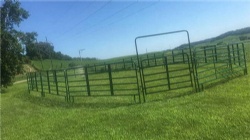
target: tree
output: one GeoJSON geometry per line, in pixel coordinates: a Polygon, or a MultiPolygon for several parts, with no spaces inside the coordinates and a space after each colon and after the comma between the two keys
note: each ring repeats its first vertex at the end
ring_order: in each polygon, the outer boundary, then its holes
{"type": "Polygon", "coordinates": [[[39,56],[39,52],[38,52],[36,44],[37,44],[37,38],[38,34],[35,32],[26,32],[28,33],[23,33],[19,36],[21,36],[21,43],[25,46],[26,52],[26,56],[30,59],[36,59],[40,58],[37,56],[39,56]]]}
{"type": "Polygon", "coordinates": [[[22,62],[22,52],[23,52],[19,39],[18,34],[19,36],[19,32],[14,29],[14,26],[19,26],[19,25],[23,20],[28,18],[29,15],[27,11],[20,7],[20,2],[19,2],[15,0],[5,0],[1,8],[1,58],[0,62],[1,66],[1,86],[7,87],[13,83],[13,80],[16,74],[20,73],[22,69],[21,60],[22,62]]]}

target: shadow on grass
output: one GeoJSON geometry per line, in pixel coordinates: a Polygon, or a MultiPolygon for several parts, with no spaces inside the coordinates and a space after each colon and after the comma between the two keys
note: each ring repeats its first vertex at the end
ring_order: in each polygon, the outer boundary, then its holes
{"type": "MultiPolygon", "coordinates": [[[[192,95],[198,94],[203,91],[201,91],[197,92],[194,88],[192,89],[188,88],[190,89],[183,89],[171,90],[164,93],[162,93],[150,94],[146,95],[146,103],[162,101],[167,101],[172,99],[179,98],[192,95]]],[[[233,80],[245,77],[247,75],[239,75],[237,76],[228,78],[216,81],[213,83],[207,84],[204,86],[204,90],[207,90],[213,88],[217,86],[222,85],[232,80],[233,80]]]]}
{"type": "MultiPolygon", "coordinates": [[[[19,94],[15,96],[17,96],[26,102],[29,102],[33,104],[47,107],[64,108],[68,109],[73,108],[97,109],[114,108],[127,106],[140,105],[140,104],[137,99],[137,103],[136,101],[135,103],[132,97],[83,97],[77,98],[75,99],[75,103],[67,102],[65,101],[64,97],[58,97],[60,96],[46,94],[46,97],[41,97],[40,93],[38,92],[31,92],[31,94],[25,93],[27,94],[19,94]]],[[[150,94],[146,95],[146,103],[157,102],[161,101],[166,102],[170,100],[179,98],[192,95],[199,94],[199,92],[196,92],[194,88],[190,88],[188,89],[181,89],[170,91],[163,93],[150,94]]],[[[221,80],[219,81],[205,86],[205,89],[209,89],[219,85],[222,85],[226,83],[230,80],[241,78],[245,75],[240,76],[228,79],[221,80]]],[[[141,95],[141,102],[143,105],[143,99],[141,95]]]]}
{"type": "Polygon", "coordinates": [[[146,95],[146,103],[155,102],[164,101],[168,101],[174,99],[183,97],[192,95],[196,93],[197,93],[194,89],[191,89],[187,90],[178,90],[168,91],[165,93],[159,93],[146,95]]]}
{"type": "Polygon", "coordinates": [[[46,95],[46,97],[41,97],[38,92],[31,92],[31,94],[26,93],[26,94],[17,95],[15,96],[23,100],[32,104],[38,105],[46,107],[64,108],[68,109],[75,108],[97,109],[114,108],[126,106],[128,106],[140,104],[141,103],[137,103],[131,100],[125,100],[121,97],[118,98],[114,97],[113,98],[117,98],[113,100],[112,99],[112,97],[92,97],[81,98],[77,99],[77,102],[73,102],[75,103],[65,101],[64,97],[60,97],[53,95],[46,95]]]}

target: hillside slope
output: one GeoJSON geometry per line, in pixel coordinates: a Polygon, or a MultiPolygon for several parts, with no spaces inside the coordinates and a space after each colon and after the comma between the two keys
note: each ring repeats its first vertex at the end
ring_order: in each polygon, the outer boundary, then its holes
{"type": "MultiPolygon", "coordinates": [[[[229,31],[220,35],[219,36],[207,39],[195,42],[191,42],[191,45],[192,47],[200,45],[215,44],[221,45],[222,44],[233,43],[243,41],[250,41],[250,27],[245,27],[247,28],[238,29],[233,31],[229,31]]],[[[182,49],[187,47],[187,44],[183,44],[179,46],[175,49],[182,49]]]]}

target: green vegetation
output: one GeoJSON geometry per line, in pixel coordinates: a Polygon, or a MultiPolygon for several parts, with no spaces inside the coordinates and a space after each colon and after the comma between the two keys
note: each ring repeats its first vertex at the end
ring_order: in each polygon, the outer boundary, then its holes
{"type": "Polygon", "coordinates": [[[1,39],[1,49],[0,47],[1,55],[0,63],[1,67],[1,87],[6,87],[12,85],[15,75],[21,73],[22,69],[22,56],[21,54],[23,50],[21,45],[19,42],[19,36],[20,32],[14,29],[14,26],[18,26],[22,20],[29,18],[28,17],[29,15],[27,11],[26,11],[20,7],[20,2],[16,1],[5,0],[5,2],[1,5],[0,9],[1,13],[1,27],[0,31],[1,39]]]}
{"type": "MultiPolygon", "coordinates": [[[[250,124],[249,119],[250,109],[249,94],[250,88],[249,83],[250,77],[248,75],[231,80],[227,83],[223,83],[199,93],[171,92],[165,94],[149,95],[150,100],[146,103],[142,104],[135,104],[131,98],[114,97],[102,98],[81,98],[80,101],[73,104],[67,103],[61,98],[54,96],[49,96],[45,98],[41,98],[39,93],[33,92],[30,94],[27,93],[27,88],[25,83],[15,85],[6,90],[9,94],[2,94],[1,100],[2,126],[1,132],[2,134],[2,139],[11,140],[23,138],[24,139],[103,139],[246,139],[250,137],[249,129],[250,124]]],[[[250,69],[250,63],[248,63],[248,69],[250,69]]]]}
{"type": "MultiPolygon", "coordinates": [[[[63,98],[59,98],[56,96],[46,96],[46,98],[41,98],[39,92],[32,92],[28,95],[27,86],[25,83],[15,85],[5,90],[1,97],[1,112],[2,130],[1,128],[2,139],[11,140],[23,138],[24,139],[105,139],[226,139],[248,139],[250,136],[250,123],[249,119],[250,109],[249,95],[250,87],[250,76],[248,75],[236,78],[224,83],[220,83],[199,93],[190,92],[183,89],[176,91],[171,91],[161,94],[148,95],[147,102],[142,104],[136,104],[131,97],[121,97],[81,98],[74,103],[66,103],[63,98]]],[[[250,68],[250,46],[248,43],[247,47],[248,72],[250,68]]]]}
{"type": "MultiPolygon", "coordinates": [[[[142,104],[135,103],[133,97],[120,97],[80,98],[74,103],[66,103],[63,98],[46,94],[46,98],[42,98],[40,92],[34,92],[28,93],[26,83],[20,83],[6,89],[1,89],[1,139],[9,140],[22,139],[32,140],[37,139],[226,139],[248,139],[250,136],[250,114],[250,106],[249,97],[250,86],[249,82],[250,78],[249,73],[248,75],[236,78],[224,83],[219,83],[203,91],[198,93],[185,89],[170,91],[161,94],[147,95],[147,102],[142,104]]],[[[39,56],[28,56],[33,58],[31,64],[38,70],[62,69],[82,65],[91,65],[95,63],[107,63],[134,59],[136,56],[128,56],[106,60],[86,59],[82,61],[76,60],[54,60],[61,59],[62,54],[54,52],[56,56],[52,60],[50,55],[54,47],[45,42],[34,43],[36,34],[26,34],[26,40],[20,40],[30,49],[28,54],[33,55],[37,54],[39,56]],[[40,57],[36,49],[32,49],[39,44],[46,48],[50,51],[43,53],[45,55],[40,57]],[[46,60],[40,61],[41,57],[46,60]]],[[[1,6],[1,37],[8,40],[1,41],[1,58],[8,56],[6,60],[10,60],[8,55],[17,55],[12,59],[15,61],[12,68],[6,70],[7,74],[3,71],[2,66],[13,63],[1,60],[1,83],[4,76],[11,76],[7,80],[7,85],[12,82],[13,75],[21,71],[20,64],[21,58],[19,58],[21,53],[20,45],[12,35],[19,35],[22,33],[11,32],[5,31],[3,27],[8,25],[12,30],[12,26],[18,24],[27,17],[24,10],[13,12],[17,14],[24,12],[22,18],[18,17],[16,22],[7,24],[2,22],[11,20],[2,19],[9,13],[2,13],[2,8],[1,6]],[[12,49],[18,49],[16,53],[8,54],[4,49],[8,48],[8,42],[14,43],[12,49]]],[[[194,44],[194,46],[212,44],[222,44],[248,39],[249,32],[236,31],[239,33],[234,34],[231,32],[219,37],[194,44]]],[[[248,72],[250,69],[250,45],[246,44],[247,60],[248,72]]],[[[152,57],[154,53],[141,55],[142,58],[152,57]]],[[[15,80],[21,80],[26,77],[19,75],[15,80]]],[[[164,52],[155,52],[158,57],[164,52]]],[[[71,78],[74,78],[73,71],[71,71],[71,78]]],[[[26,72],[32,70],[27,66],[26,72]]],[[[117,83],[128,82],[126,81],[117,81],[117,83]]],[[[117,73],[117,77],[122,76],[117,73]]],[[[4,2],[13,2],[7,0],[4,2]]],[[[122,87],[127,85],[118,85],[122,87]]],[[[164,53],[171,53],[170,51],[164,53]]],[[[104,77],[102,75],[97,76],[104,77]]],[[[93,76],[93,79],[97,77],[93,76]]]]}

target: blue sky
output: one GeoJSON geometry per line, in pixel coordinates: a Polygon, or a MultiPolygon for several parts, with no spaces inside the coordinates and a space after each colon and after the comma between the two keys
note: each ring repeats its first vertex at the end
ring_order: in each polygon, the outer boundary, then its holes
{"type": "MultiPolygon", "coordinates": [[[[79,49],[86,49],[80,54],[84,57],[94,57],[102,59],[122,56],[127,55],[135,54],[135,48],[134,41],[135,37],[143,35],[166,32],[185,29],[189,31],[191,42],[205,39],[219,35],[225,32],[250,26],[250,1],[247,0],[243,1],[234,0],[228,1],[140,1],[120,1],[116,0],[106,1],[67,1],[21,1],[21,7],[30,12],[30,17],[19,25],[18,30],[29,32],[33,31],[38,33],[38,41],[46,41],[46,37],[49,42],[53,43],[55,51],[60,51],[65,54],[75,57],[79,57],[79,49]]],[[[171,49],[187,41],[185,34],[180,33],[171,35],[140,40],[139,45],[139,53],[143,53],[162,50],[171,49]]]]}

